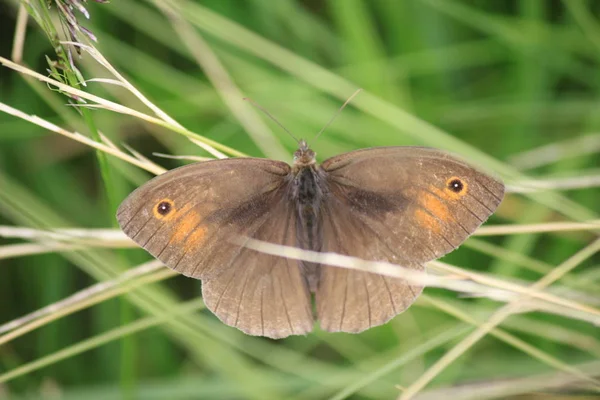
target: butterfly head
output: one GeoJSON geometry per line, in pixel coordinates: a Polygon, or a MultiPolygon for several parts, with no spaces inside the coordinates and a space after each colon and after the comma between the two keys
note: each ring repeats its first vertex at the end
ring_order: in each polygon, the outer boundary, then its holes
{"type": "Polygon", "coordinates": [[[295,151],[294,156],[294,165],[299,167],[312,165],[316,163],[316,153],[310,149],[306,141],[301,139],[299,142],[299,148],[295,151]]]}

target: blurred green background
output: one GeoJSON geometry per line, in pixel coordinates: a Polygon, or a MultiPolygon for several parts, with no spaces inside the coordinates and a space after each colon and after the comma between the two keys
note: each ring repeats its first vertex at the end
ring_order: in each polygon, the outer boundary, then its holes
{"type": "MultiPolygon", "coordinates": [[[[600,141],[600,3],[595,1],[315,0],[247,0],[161,1],[163,7],[177,6],[168,13],[151,1],[116,0],[108,4],[86,2],[90,20],[75,12],[80,23],[95,34],[99,51],[136,88],[187,129],[245,154],[290,161],[296,142],[258,111],[251,111],[264,121],[249,132],[229,105],[251,96],[297,136],[311,139],[357,87],[365,89],[312,146],[320,160],[353,149],[386,145],[429,145],[453,151],[502,175],[510,185],[518,182],[517,170],[532,177],[559,178],[598,176],[600,141]],[[222,67],[210,77],[212,52],[222,67]],[[525,153],[552,144],[549,152],[525,153]],[[239,88],[239,94],[225,87],[230,80],[239,88]]],[[[133,325],[137,319],[170,314],[182,302],[198,298],[200,283],[180,276],[139,288],[52,322],[0,346],[0,398],[106,399],[111,398],[178,399],[389,399],[401,393],[396,385],[407,387],[473,328],[472,319],[481,323],[502,304],[431,287],[409,310],[386,325],[358,335],[315,333],[278,341],[250,337],[222,324],[206,309],[144,328],[133,325]],[[125,335],[110,341],[107,331],[125,335]],[[81,342],[90,348],[79,352],[81,342]]],[[[5,113],[0,113],[0,222],[1,226],[105,228],[115,227],[115,205],[152,175],[108,155],[105,167],[94,150],[5,113]]],[[[487,336],[446,369],[422,393],[425,398],[552,398],[550,383],[568,378],[566,364],[600,370],[600,337],[597,327],[583,321],[540,312],[512,316],[500,327],[508,337],[487,336]],[[500,379],[507,380],[491,395],[477,390],[496,387],[500,379]],[[452,392],[459,385],[473,385],[465,392],[452,392]]],[[[99,249],[0,258],[0,325],[32,312],[150,259],[142,250],[99,249]]],[[[0,102],[90,137],[93,126],[118,145],[125,143],[168,169],[182,162],[154,157],[152,153],[210,156],[183,136],[132,117],[104,110],[91,110],[83,116],[67,104],[68,98],[5,67],[0,67],[0,102]]],[[[443,261],[516,282],[535,281],[595,238],[590,232],[473,238],[443,261]]],[[[491,222],[514,224],[595,218],[600,198],[595,187],[527,197],[509,194],[491,222]]],[[[597,306],[600,281],[598,257],[589,259],[558,283],[568,293],[597,306]]],[[[29,20],[22,62],[46,76],[47,56],[56,59],[51,43],[36,22],[29,20]]],[[[19,1],[0,0],[0,57],[11,58],[19,1]]],[[[146,113],[153,114],[122,87],[91,81],[84,90],[146,113]]],[[[75,59],[85,79],[113,77],[89,56],[75,59]]],[[[595,398],[591,390],[575,388],[566,391],[595,398]]],[[[23,242],[0,237],[0,247],[23,242]]]]}

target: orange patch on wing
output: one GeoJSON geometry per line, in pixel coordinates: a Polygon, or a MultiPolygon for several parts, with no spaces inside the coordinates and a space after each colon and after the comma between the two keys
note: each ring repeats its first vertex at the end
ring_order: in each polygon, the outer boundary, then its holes
{"type": "Polygon", "coordinates": [[[206,233],[206,229],[205,227],[197,226],[193,231],[188,237],[184,245],[185,249],[193,249],[198,247],[204,240],[206,233]]]}
{"type": "Polygon", "coordinates": [[[420,225],[428,230],[433,232],[439,234],[441,230],[441,227],[438,220],[433,216],[421,209],[417,209],[415,213],[416,220],[420,225]]]}
{"type": "Polygon", "coordinates": [[[178,213],[181,217],[179,221],[175,223],[173,235],[171,240],[176,243],[182,242],[187,238],[191,236],[192,231],[196,228],[201,220],[200,215],[196,211],[189,211],[190,208],[189,206],[181,209],[178,213]],[[183,215],[188,210],[187,214],[183,215]]]}
{"type": "Polygon", "coordinates": [[[436,217],[440,220],[445,222],[453,219],[452,215],[448,208],[444,203],[446,196],[444,196],[443,192],[431,185],[430,190],[436,195],[429,193],[424,193],[420,199],[421,205],[431,214],[436,217]]]}

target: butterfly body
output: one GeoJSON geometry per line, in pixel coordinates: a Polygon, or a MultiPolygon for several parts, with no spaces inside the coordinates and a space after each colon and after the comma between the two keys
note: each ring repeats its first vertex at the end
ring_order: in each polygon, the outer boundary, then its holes
{"type": "Polygon", "coordinates": [[[314,323],[311,294],[315,292],[316,314],[322,329],[330,331],[358,332],[384,323],[410,306],[423,288],[400,279],[264,254],[244,246],[244,240],[252,239],[314,251],[338,253],[368,260],[390,262],[421,271],[424,263],[442,256],[460,245],[495,209],[503,198],[504,186],[500,181],[443,152],[434,149],[411,147],[388,147],[359,150],[331,158],[318,165],[313,151],[301,140],[292,166],[278,161],[251,158],[219,160],[193,164],[170,171],[152,180],[132,193],[119,208],[117,219],[126,234],[172,269],[203,281],[202,291],[205,303],[222,321],[249,334],[279,338],[311,331],[314,323]]]}
{"type": "MultiPolygon", "coordinates": [[[[315,153],[307,147],[306,142],[302,140],[298,149],[294,155],[294,163],[291,170],[292,182],[290,194],[290,201],[296,208],[297,227],[296,246],[305,250],[320,251],[322,235],[320,217],[321,208],[324,198],[328,194],[326,181],[316,162],[315,153]]],[[[318,264],[303,261],[299,265],[308,284],[309,290],[314,293],[317,289],[318,277],[318,264]]]]}

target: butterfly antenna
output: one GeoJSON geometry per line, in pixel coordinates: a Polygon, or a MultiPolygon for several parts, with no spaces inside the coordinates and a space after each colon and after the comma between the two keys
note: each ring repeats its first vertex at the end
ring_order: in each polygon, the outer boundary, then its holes
{"type": "Polygon", "coordinates": [[[278,125],[286,132],[298,143],[300,143],[300,142],[289,130],[272,115],[264,108],[257,103],[253,100],[249,98],[243,98],[243,100],[250,102],[252,105],[260,110],[273,121],[278,125]]]}
{"type": "Polygon", "coordinates": [[[362,91],[362,88],[359,88],[349,97],[333,116],[327,123],[318,133],[314,138],[312,141],[315,141],[332,123],[336,118],[342,111],[353,99],[355,97],[362,91]]]}

